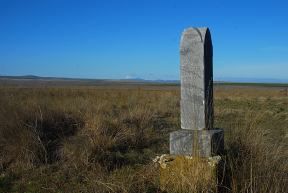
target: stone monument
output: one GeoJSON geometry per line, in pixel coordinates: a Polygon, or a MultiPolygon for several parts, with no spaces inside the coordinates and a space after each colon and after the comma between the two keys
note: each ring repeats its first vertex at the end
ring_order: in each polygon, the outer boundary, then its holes
{"type": "Polygon", "coordinates": [[[186,155],[204,157],[209,157],[220,154],[223,149],[223,131],[218,129],[213,129],[213,50],[210,32],[208,28],[187,28],[182,34],[180,46],[180,59],[181,81],[181,130],[170,133],[170,154],[175,155],[186,155]]]}
{"type": "Polygon", "coordinates": [[[153,161],[160,164],[160,187],[168,193],[177,192],[217,192],[220,171],[221,155],[224,148],[223,130],[213,128],[213,50],[210,32],[208,28],[188,28],[183,33],[181,38],[180,53],[181,81],[181,129],[177,131],[170,133],[170,155],[165,154],[160,157],[159,156],[153,161]]]}

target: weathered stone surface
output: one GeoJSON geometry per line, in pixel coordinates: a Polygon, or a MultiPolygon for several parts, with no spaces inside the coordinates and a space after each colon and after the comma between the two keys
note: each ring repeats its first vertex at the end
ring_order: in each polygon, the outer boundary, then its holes
{"type": "Polygon", "coordinates": [[[192,130],[213,129],[213,78],[212,63],[213,51],[210,32],[208,28],[187,28],[183,33],[181,39],[180,51],[181,81],[181,128],[184,129],[192,130]]]}
{"type": "Polygon", "coordinates": [[[209,157],[222,154],[223,152],[224,147],[224,143],[223,130],[217,129],[219,130],[181,130],[170,133],[170,154],[177,155],[188,155],[198,157],[209,157]]]}

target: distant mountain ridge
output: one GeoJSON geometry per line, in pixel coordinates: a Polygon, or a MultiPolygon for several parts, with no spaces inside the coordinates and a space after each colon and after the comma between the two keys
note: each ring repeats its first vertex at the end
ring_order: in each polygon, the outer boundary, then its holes
{"type": "Polygon", "coordinates": [[[281,79],[265,78],[240,78],[234,77],[226,78],[228,77],[224,78],[216,78],[218,77],[214,78],[218,81],[229,82],[247,83],[279,83],[283,84],[288,83],[288,78],[286,79],[281,79]]]}
{"type": "MultiPolygon", "coordinates": [[[[180,80],[165,80],[161,79],[153,80],[149,80],[140,78],[120,79],[102,79],[82,78],[77,78],[57,77],[44,77],[33,75],[14,76],[0,75],[0,79],[23,80],[41,80],[46,81],[44,80],[51,81],[53,80],[58,81],[81,81],[85,82],[89,81],[104,82],[113,82],[117,81],[124,82],[153,83],[169,83],[180,84],[180,80]]],[[[230,83],[228,82],[235,83],[275,83],[286,84],[288,83],[288,79],[273,79],[269,78],[265,79],[257,78],[217,78],[217,76],[214,80],[215,83],[219,83],[223,82],[230,83]]]]}
{"type": "Polygon", "coordinates": [[[23,79],[36,80],[56,80],[60,81],[62,80],[81,81],[109,81],[116,82],[114,81],[129,82],[144,82],[151,83],[155,82],[156,83],[180,83],[180,81],[178,80],[160,80],[162,79],[156,80],[148,80],[140,78],[122,79],[99,79],[81,78],[75,78],[57,77],[44,77],[32,75],[14,76],[1,76],[0,74],[0,79],[10,79],[19,80],[23,79]]]}

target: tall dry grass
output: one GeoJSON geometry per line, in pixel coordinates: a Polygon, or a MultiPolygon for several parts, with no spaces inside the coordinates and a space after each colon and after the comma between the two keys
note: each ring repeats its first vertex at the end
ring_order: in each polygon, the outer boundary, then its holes
{"type": "MultiPolygon", "coordinates": [[[[0,192],[128,192],[160,192],[158,171],[151,162],[155,155],[169,152],[169,132],[180,129],[179,89],[164,89],[160,86],[152,89],[139,87],[126,89],[98,88],[0,88],[0,192]]],[[[266,96],[262,89],[260,93],[238,89],[233,92],[226,89],[217,88],[215,95],[215,126],[225,128],[225,143],[226,147],[225,164],[225,180],[222,184],[222,191],[233,192],[284,192],[287,188],[288,159],[287,144],[287,128],[288,118],[287,97],[279,90],[268,90],[266,96]]]]}
{"type": "MultiPolygon", "coordinates": [[[[287,182],[288,178],[288,164],[287,160],[288,154],[287,138],[280,136],[275,136],[273,129],[277,129],[277,120],[273,120],[270,116],[264,113],[257,113],[253,111],[249,112],[246,112],[243,119],[234,121],[226,132],[229,137],[226,141],[226,149],[227,153],[225,158],[226,164],[227,176],[229,180],[229,192],[268,192],[272,193],[281,192],[286,192],[288,186],[287,182]],[[265,128],[265,123],[267,119],[272,119],[275,125],[271,128],[265,128]]],[[[279,125],[281,128],[281,123],[279,125]]]]}
{"type": "Polygon", "coordinates": [[[274,89],[267,90],[266,94],[262,87],[261,92],[257,92],[257,89],[252,90],[251,88],[242,88],[233,93],[227,94],[227,89],[216,91],[216,125],[225,129],[225,139],[226,153],[225,157],[226,171],[226,183],[222,189],[228,192],[269,192],[273,193],[280,192],[286,192],[288,187],[288,134],[288,129],[287,125],[288,121],[288,100],[287,95],[283,94],[282,89],[274,89]]]}

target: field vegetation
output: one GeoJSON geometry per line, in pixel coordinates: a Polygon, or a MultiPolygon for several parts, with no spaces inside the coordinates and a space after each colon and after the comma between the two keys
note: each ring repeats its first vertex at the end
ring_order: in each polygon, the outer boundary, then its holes
{"type": "MultiPolygon", "coordinates": [[[[112,193],[161,192],[159,185],[159,174],[158,169],[151,160],[157,156],[169,152],[169,132],[180,129],[180,91],[179,86],[151,86],[140,85],[136,86],[113,86],[101,87],[93,86],[32,88],[12,87],[0,87],[0,192],[55,193],[71,193],[75,192],[100,193],[112,193]]],[[[234,193],[238,192],[283,193],[288,191],[288,104],[287,87],[259,87],[217,85],[214,90],[215,127],[223,128],[225,132],[225,154],[222,158],[225,162],[225,179],[219,183],[219,191],[234,193]]]]}

